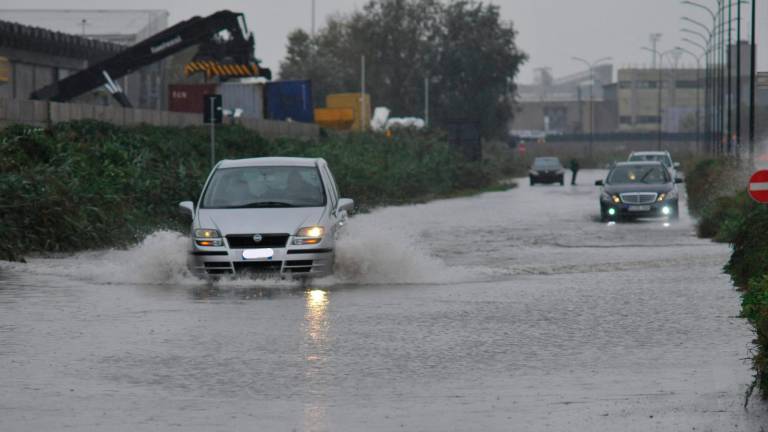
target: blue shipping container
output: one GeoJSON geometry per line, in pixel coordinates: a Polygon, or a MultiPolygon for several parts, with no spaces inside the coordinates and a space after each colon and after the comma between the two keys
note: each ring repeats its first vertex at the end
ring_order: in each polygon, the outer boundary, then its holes
{"type": "Polygon", "coordinates": [[[311,81],[307,80],[294,80],[292,81],[277,81],[267,83],[265,88],[266,102],[266,110],[267,118],[275,120],[290,120],[299,122],[314,123],[314,111],[311,85],[311,81]]]}

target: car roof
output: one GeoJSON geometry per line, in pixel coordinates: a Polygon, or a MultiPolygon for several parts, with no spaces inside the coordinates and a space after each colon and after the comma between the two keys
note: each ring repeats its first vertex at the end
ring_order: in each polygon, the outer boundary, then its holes
{"type": "Polygon", "coordinates": [[[646,155],[669,155],[669,151],[634,151],[636,152],[631,152],[630,156],[631,155],[641,155],[639,156],[646,155]]]}
{"type": "Polygon", "coordinates": [[[614,167],[623,166],[646,166],[644,165],[652,166],[656,165],[656,166],[660,165],[663,166],[663,163],[660,161],[621,161],[623,162],[618,162],[614,164],[614,167]]]}
{"type": "Polygon", "coordinates": [[[229,160],[221,160],[217,168],[253,167],[260,166],[298,166],[313,167],[324,160],[321,158],[310,158],[288,157],[262,157],[258,158],[252,158],[229,160]]]}

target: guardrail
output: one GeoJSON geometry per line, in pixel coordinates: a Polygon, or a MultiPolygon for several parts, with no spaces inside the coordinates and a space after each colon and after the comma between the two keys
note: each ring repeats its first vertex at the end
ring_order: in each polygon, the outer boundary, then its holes
{"type": "MultiPolygon", "coordinates": [[[[107,106],[0,98],[0,127],[17,123],[43,127],[62,122],[86,119],[94,119],[125,126],[144,124],[175,127],[202,126],[202,115],[198,114],[107,106]]],[[[254,130],[266,138],[288,137],[313,139],[319,137],[319,127],[315,124],[269,120],[252,118],[240,118],[235,121],[248,129],[254,130]]]]}

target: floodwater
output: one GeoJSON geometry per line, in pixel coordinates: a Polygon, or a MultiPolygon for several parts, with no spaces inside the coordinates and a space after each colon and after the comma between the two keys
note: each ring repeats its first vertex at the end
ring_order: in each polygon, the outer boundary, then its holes
{"type": "Polygon", "coordinates": [[[651,220],[616,224],[599,223],[595,181],[603,171],[583,171],[578,186],[530,186],[521,181],[519,189],[413,206],[387,208],[353,218],[339,246],[337,275],[304,288],[288,282],[226,281],[211,287],[188,276],[184,270],[184,238],[160,231],[132,250],[90,252],[68,257],[31,259],[29,264],[0,263],[0,424],[1,431],[75,430],[80,431],[396,431],[759,431],[768,426],[768,407],[755,396],[744,410],[744,393],[753,376],[748,361],[752,331],[739,314],[739,296],[720,269],[729,256],[728,246],[697,239],[687,214],[678,221],[651,220]]]}

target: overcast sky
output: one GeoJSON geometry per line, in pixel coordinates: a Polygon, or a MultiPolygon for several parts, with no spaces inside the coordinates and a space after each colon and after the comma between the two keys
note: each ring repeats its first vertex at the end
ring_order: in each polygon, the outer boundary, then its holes
{"type": "MultiPolygon", "coordinates": [[[[641,50],[641,46],[647,45],[650,32],[664,33],[659,47],[667,49],[681,44],[680,17],[685,14],[703,21],[709,19],[704,12],[682,4],[677,0],[497,0],[492,2],[500,5],[503,18],[513,21],[519,33],[519,46],[531,56],[517,81],[528,82],[532,80],[534,67],[551,67],[555,77],[582,70],[583,66],[570,58],[577,56],[592,60],[608,56],[613,57],[616,67],[649,65],[651,53],[641,50]]],[[[257,55],[276,72],[285,51],[286,36],[289,31],[299,27],[309,30],[311,19],[311,0],[223,0],[213,1],[191,0],[133,0],[129,1],[99,0],[2,0],[2,9],[30,8],[81,9],[165,9],[169,11],[171,24],[194,15],[206,15],[220,9],[228,9],[245,13],[247,21],[257,40],[257,55]]],[[[337,13],[346,13],[362,6],[367,0],[317,0],[317,26],[321,27],[327,16],[337,13]]],[[[759,69],[768,71],[768,8],[762,2],[757,5],[763,22],[758,24],[758,46],[760,46],[759,69]],[[765,29],[765,34],[759,34],[760,28],[765,29]]],[[[701,1],[714,4],[713,0],[701,1]]],[[[685,62],[693,62],[687,56],[685,62]]]]}

